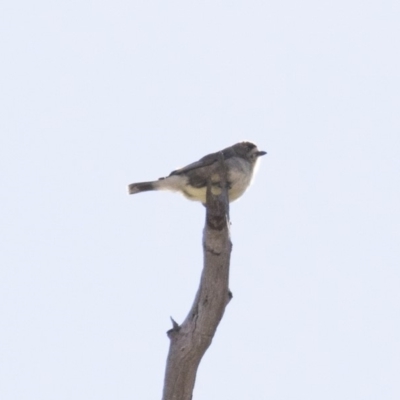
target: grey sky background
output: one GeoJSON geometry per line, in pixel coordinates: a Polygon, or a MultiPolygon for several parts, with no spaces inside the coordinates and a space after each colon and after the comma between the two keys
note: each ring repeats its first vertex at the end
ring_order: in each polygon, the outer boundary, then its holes
{"type": "Polygon", "coordinates": [[[232,231],[231,289],[234,295],[211,347],[199,367],[194,400],[277,400],[400,399],[400,252],[399,247],[400,205],[400,3],[396,1],[290,1],[272,2],[149,1],[53,2],[4,1],[0,7],[0,106],[0,228],[0,398],[6,400],[160,399],[169,342],[165,334],[170,327],[169,315],[181,323],[192,304],[202,267],[203,207],[176,194],[150,193],[129,197],[125,192],[127,183],[158,178],[205,155],[242,140],[251,140],[267,152],[251,189],[231,207],[232,231]]]}

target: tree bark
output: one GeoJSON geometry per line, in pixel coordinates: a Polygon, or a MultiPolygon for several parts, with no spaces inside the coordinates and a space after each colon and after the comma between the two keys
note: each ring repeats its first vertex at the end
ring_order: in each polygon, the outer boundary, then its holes
{"type": "Polygon", "coordinates": [[[232,297],[229,287],[229,266],[232,247],[229,232],[229,203],[227,187],[227,174],[222,153],[220,153],[219,164],[207,187],[206,221],[203,236],[204,264],[199,287],[192,308],[181,326],[172,319],[173,328],[167,332],[170,342],[170,347],[167,362],[162,400],[191,400],[194,387],[197,370],[203,356],[211,343],[219,323],[223,316],[225,308],[232,297]],[[218,187],[211,185],[211,181],[221,183],[218,187]]]}

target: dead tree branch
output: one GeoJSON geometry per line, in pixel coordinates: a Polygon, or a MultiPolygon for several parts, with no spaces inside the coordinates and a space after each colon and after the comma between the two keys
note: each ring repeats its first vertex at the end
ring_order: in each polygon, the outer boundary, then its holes
{"type": "Polygon", "coordinates": [[[232,296],[229,287],[229,265],[232,246],[229,233],[229,203],[227,187],[227,174],[222,154],[221,152],[219,162],[214,174],[210,178],[207,189],[206,220],[203,236],[204,264],[199,287],[192,307],[184,322],[180,326],[171,318],[173,326],[167,333],[170,340],[170,346],[166,368],[163,396],[162,400],[191,400],[194,387],[197,370],[203,356],[211,343],[219,323],[223,316],[225,308],[232,296]],[[217,186],[211,182],[221,182],[217,186]]]}

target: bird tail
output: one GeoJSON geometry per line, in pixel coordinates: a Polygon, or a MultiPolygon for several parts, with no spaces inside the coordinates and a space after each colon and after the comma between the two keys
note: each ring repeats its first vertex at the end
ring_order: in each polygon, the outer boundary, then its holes
{"type": "Polygon", "coordinates": [[[160,190],[181,191],[182,183],[182,177],[177,175],[169,176],[165,178],[161,178],[156,181],[143,182],[135,183],[128,185],[128,194],[134,194],[147,191],[160,190]]]}
{"type": "Polygon", "coordinates": [[[157,190],[157,181],[153,182],[145,182],[133,183],[128,185],[128,193],[130,194],[134,194],[147,191],[157,190]]]}

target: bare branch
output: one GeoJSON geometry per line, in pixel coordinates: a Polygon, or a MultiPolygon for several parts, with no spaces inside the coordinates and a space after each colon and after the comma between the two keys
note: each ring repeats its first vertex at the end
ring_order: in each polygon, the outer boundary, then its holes
{"type": "Polygon", "coordinates": [[[229,267],[232,245],[229,234],[229,204],[227,182],[227,173],[222,153],[219,153],[219,166],[209,181],[207,189],[206,222],[203,235],[204,265],[198,290],[192,307],[184,322],[180,326],[171,318],[174,327],[167,333],[170,340],[170,347],[167,361],[164,385],[163,400],[191,400],[198,367],[203,356],[211,343],[219,323],[223,316],[225,308],[232,297],[229,287],[229,267]],[[210,182],[221,182],[218,186],[210,182]]]}

